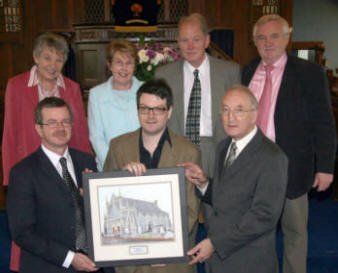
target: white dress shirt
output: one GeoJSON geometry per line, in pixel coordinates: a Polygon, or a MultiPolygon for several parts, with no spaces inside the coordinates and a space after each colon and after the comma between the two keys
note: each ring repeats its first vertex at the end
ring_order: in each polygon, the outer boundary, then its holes
{"type": "MultiPolygon", "coordinates": [[[[63,178],[62,173],[62,167],[59,161],[61,157],[65,157],[67,160],[67,167],[70,174],[76,186],[77,186],[77,182],[74,169],[73,163],[68,150],[68,146],[67,148],[62,156],[48,149],[48,148],[41,144],[41,147],[43,151],[49,159],[61,177],[63,178]]],[[[62,265],[63,267],[68,268],[71,264],[75,255],[74,251],[69,250],[65,259],[62,265]]]]}
{"type": "Polygon", "coordinates": [[[194,81],[194,75],[193,73],[195,69],[198,69],[199,73],[199,77],[201,85],[201,104],[200,127],[200,136],[212,137],[213,134],[212,129],[212,111],[211,94],[210,71],[210,65],[208,56],[206,54],[206,57],[198,68],[196,68],[189,63],[190,62],[185,61],[183,66],[184,76],[184,129],[188,110],[190,96],[192,89],[194,81]]]}

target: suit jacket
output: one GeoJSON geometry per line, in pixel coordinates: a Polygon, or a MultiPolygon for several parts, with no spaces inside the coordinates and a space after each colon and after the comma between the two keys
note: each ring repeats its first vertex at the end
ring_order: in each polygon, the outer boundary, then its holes
{"type": "MultiPolygon", "coordinates": [[[[287,197],[293,199],[298,197],[308,192],[313,185],[315,172],[333,173],[336,150],[336,135],[333,115],[332,112],[327,77],[320,66],[289,55],[286,65],[277,99],[274,117],[276,138],[276,142],[288,156],[289,161],[287,197]]],[[[243,68],[242,75],[243,84],[248,85],[250,82],[261,59],[257,59],[252,62],[243,68]]]]}
{"type": "MultiPolygon", "coordinates": [[[[104,171],[114,171],[121,170],[128,162],[140,162],[139,145],[140,130],[133,131],[135,132],[125,134],[111,140],[110,146],[104,166],[104,171]]],[[[198,148],[188,140],[169,131],[172,146],[166,140],[162,149],[161,156],[159,161],[158,168],[176,167],[177,163],[183,163],[188,161],[200,164],[200,157],[198,148]]],[[[194,243],[197,230],[197,223],[199,206],[199,202],[195,195],[194,185],[186,181],[186,187],[188,211],[189,232],[190,246],[192,247],[194,243]]],[[[115,268],[117,273],[129,273],[134,272],[141,273],[149,273],[153,272],[160,273],[192,273],[196,271],[194,267],[187,264],[169,264],[165,267],[161,268],[152,268],[149,266],[127,267],[121,267],[115,268]]]]}
{"type": "MultiPolygon", "coordinates": [[[[237,64],[225,61],[209,56],[208,55],[210,64],[210,75],[212,110],[212,126],[213,136],[210,145],[204,146],[203,140],[201,140],[201,149],[203,170],[210,176],[211,176],[214,169],[214,154],[216,146],[225,136],[219,113],[219,108],[222,98],[226,91],[230,89],[235,84],[240,84],[240,72],[239,67],[237,64]]],[[[175,133],[180,135],[184,135],[184,78],[183,68],[184,60],[182,60],[157,68],[155,76],[159,78],[164,78],[172,89],[174,101],[173,102],[173,113],[168,123],[168,127],[175,133]]]]}
{"type": "MultiPolygon", "coordinates": [[[[11,170],[10,177],[10,183],[8,189],[7,208],[10,232],[13,240],[22,250],[20,261],[20,272],[25,273],[47,272],[51,273],[66,272],[77,272],[71,267],[68,269],[63,268],[62,265],[66,257],[68,250],[75,251],[75,206],[71,194],[63,180],[53,165],[40,147],[37,151],[33,153],[20,162],[11,170]]],[[[94,158],[90,155],[73,149],[69,149],[70,155],[72,159],[78,185],[80,188],[82,185],[82,176],[81,172],[86,168],[96,171],[96,166],[94,158]]]]}
{"type": "Polygon", "coordinates": [[[230,272],[235,273],[248,273],[253,271],[263,273],[274,273],[277,266],[277,261],[275,244],[277,223],[280,216],[285,198],[287,179],[287,158],[277,145],[271,142],[259,129],[254,137],[242,151],[228,169],[224,171],[224,159],[231,141],[229,137],[219,144],[216,154],[215,176],[207,191],[212,191],[211,198],[213,213],[209,219],[209,225],[208,236],[215,248],[215,252],[206,264],[211,267],[211,272],[216,273],[230,272]]]}

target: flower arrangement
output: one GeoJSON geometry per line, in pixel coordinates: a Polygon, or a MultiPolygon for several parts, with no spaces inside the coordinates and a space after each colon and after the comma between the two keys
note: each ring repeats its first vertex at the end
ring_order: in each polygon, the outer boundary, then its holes
{"type": "Polygon", "coordinates": [[[138,79],[142,81],[146,81],[150,79],[154,76],[155,71],[157,67],[165,64],[173,62],[181,58],[180,54],[173,48],[165,46],[159,43],[156,43],[152,40],[145,42],[144,37],[141,37],[137,46],[139,61],[137,65],[135,75],[138,79]]]}

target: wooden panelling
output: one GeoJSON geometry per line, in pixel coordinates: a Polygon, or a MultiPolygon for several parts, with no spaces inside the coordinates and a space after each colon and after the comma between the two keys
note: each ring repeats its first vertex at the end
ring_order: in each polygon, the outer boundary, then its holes
{"type": "MultiPolygon", "coordinates": [[[[85,17],[85,12],[86,0],[23,0],[23,31],[18,38],[17,35],[3,35],[0,41],[0,57],[1,61],[0,72],[0,89],[4,89],[8,78],[28,70],[32,64],[32,53],[33,43],[38,34],[46,31],[65,32],[70,32],[74,31],[73,24],[77,24],[83,22],[85,17]]],[[[234,60],[243,65],[247,63],[258,55],[254,46],[251,42],[250,44],[249,7],[251,1],[243,0],[189,0],[189,12],[199,12],[206,16],[211,29],[229,29],[234,30],[234,60]]],[[[95,48],[83,45],[80,51],[79,62],[92,62],[97,56],[101,56],[102,46],[95,48]]],[[[93,67],[94,73],[90,70],[82,71],[86,77],[86,83],[98,82],[102,79],[93,78],[100,75],[103,80],[103,71],[105,71],[105,64],[99,67],[93,67]],[[89,74],[93,73],[93,77],[89,74]]],[[[292,10],[293,0],[283,0],[281,3],[281,14],[292,24],[292,10]]],[[[4,191],[0,185],[0,206],[4,201],[4,191]]]]}

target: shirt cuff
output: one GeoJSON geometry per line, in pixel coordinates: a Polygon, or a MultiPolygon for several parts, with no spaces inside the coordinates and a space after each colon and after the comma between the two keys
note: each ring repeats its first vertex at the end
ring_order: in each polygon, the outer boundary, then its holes
{"type": "Polygon", "coordinates": [[[206,185],[202,187],[198,186],[196,186],[201,193],[201,194],[203,197],[206,192],[209,184],[208,182],[206,185]]]}
{"type": "Polygon", "coordinates": [[[62,265],[63,267],[68,268],[69,268],[72,262],[75,255],[75,253],[74,252],[69,250],[65,259],[62,265]]]}

